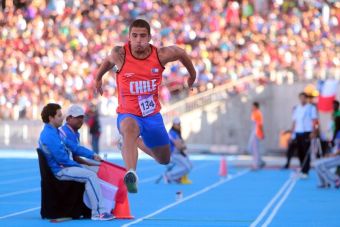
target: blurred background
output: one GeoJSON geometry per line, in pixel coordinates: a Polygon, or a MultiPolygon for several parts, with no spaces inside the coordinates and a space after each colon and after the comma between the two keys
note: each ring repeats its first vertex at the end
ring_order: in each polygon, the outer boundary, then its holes
{"type": "MultiPolygon", "coordinates": [[[[113,72],[104,77],[104,96],[98,96],[94,91],[94,75],[103,59],[114,46],[123,44],[127,41],[129,24],[136,18],[143,18],[150,22],[152,29],[152,43],[157,46],[179,45],[189,53],[197,71],[197,81],[193,91],[185,90],[185,82],[188,74],[179,62],[167,65],[160,91],[164,119],[168,126],[174,116],[180,116],[183,124],[183,136],[189,145],[189,152],[244,153],[251,128],[250,115],[252,102],[259,101],[264,117],[266,153],[281,153],[286,147],[284,132],[291,128],[291,109],[299,103],[298,94],[305,90],[312,98],[312,102],[318,104],[320,97],[325,90],[325,84],[333,84],[334,99],[340,96],[338,85],[340,77],[340,2],[333,0],[246,0],[238,1],[216,0],[207,1],[185,0],[161,1],[143,0],[139,1],[93,0],[18,0],[10,1],[1,0],[0,26],[0,149],[35,149],[41,128],[40,111],[48,102],[56,102],[62,105],[65,113],[67,107],[74,103],[80,104],[86,109],[94,105],[97,109],[100,119],[102,132],[100,142],[102,150],[115,151],[118,135],[115,118],[117,105],[115,76],[113,72]]],[[[320,120],[323,135],[327,138],[331,133],[330,126],[332,109],[320,110],[320,120]]],[[[89,145],[88,127],[82,127],[82,143],[89,145]]]]}

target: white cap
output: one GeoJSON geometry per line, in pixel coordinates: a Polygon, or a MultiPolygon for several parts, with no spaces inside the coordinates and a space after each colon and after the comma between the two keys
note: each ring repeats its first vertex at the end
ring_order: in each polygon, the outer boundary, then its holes
{"type": "Polygon", "coordinates": [[[180,124],[181,122],[179,117],[175,117],[174,119],[173,117],[173,124],[180,124]]]}
{"type": "Polygon", "coordinates": [[[70,116],[74,117],[83,116],[85,115],[85,113],[82,107],[78,105],[72,105],[68,110],[66,116],[66,117],[70,116]]]}

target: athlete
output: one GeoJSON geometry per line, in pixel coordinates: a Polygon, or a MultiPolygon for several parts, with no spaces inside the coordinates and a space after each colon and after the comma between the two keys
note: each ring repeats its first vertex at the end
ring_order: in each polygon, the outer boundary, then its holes
{"type": "Polygon", "coordinates": [[[138,156],[137,147],[152,157],[161,164],[168,164],[170,160],[170,151],[169,138],[160,112],[161,106],[159,100],[159,87],[162,81],[162,74],[164,67],[167,63],[179,60],[185,66],[189,73],[187,84],[190,89],[196,78],[196,72],[190,58],[184,50],[175,45],[173,46],[157,48],[149,43],[151,39],[150,27],[149,23],[141,19],[137,19],[130,25],[128,41],[124,46],[115,46],[109,56],[103,61],[96,74],[96,89],[101,94],[103,93],[102,86],[102,78],[105,73],[112,69],[116,72],[117,89],[118,93],[117,126],[119,131],[123,138],[122,154],[127,170],[124,179],[127,188],[130,193],[136,193],[138,178],[136,172],[136,168],[138,156]]]}

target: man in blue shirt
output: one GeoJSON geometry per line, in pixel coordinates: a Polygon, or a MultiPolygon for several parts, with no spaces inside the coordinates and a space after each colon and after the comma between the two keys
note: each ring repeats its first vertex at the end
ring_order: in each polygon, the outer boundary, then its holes
{"type": "MultiPolygon", "coordinates": [[[[84,122],[84,117],[85,113],[82,107],[78,105],[72,105],[68,110],[65,116],[66,117],[66,121],[64,125],[59,128],[59,133],[62,138],[66,138],[79,145],[80,145],[80,134],[78,130],[81,128],[84,122]]],[[[69,157],[74,160],[80,164],[83,164],[83,166],[97,172],[98,170],[97,166],[99,166],[99,164],[95,162],[92,162],[89,160],[84,159],[79,156],[74,155],[69,157]],[[91,169],[90,166],[96,166],[95,168],[91,167],[91,169]]],[[[68,150],[70,155],[72,152],[68,150]]]]}
{"type": "Polygon", "coordinates": [[[96,173],[85,168],[84,168],[78,163],[71,159],[68,151],[71,151],[73,155],[81,156],[101,162],[101,158],[93,152],[84,147],[80,146],[77,144],[66,138],[62,138],[59,134],[58,129],[62,124],[63,118],[60,105],[53,103],[48,103],[43,109],[41,113],[42,120],[45,124],[39,139],[39,146],[43,153],[52,172],[58,180],[75,181],[85,183],[85,192],[88,196],[90,201],[92,212],[92,220],[110,220],[114,218],[112,214],[105,210],[98,179],[96,173]]]}
{"type": "Polygon", "coordinates": [[[181,131],[181,123],[179,118],[175,117],[173,120],[173,125],[169,132],[170,145],[171,155],[171,164],[174,166],[168,170],[164,175],[164,179],[166,183],[171,183],[173,182],[185,184],[189,184],[192,182],[185,176],[190,172],[192,168],[192,164],[189,159],[186,153],[185,154],[186,144],[182,138],[181,131]]]}

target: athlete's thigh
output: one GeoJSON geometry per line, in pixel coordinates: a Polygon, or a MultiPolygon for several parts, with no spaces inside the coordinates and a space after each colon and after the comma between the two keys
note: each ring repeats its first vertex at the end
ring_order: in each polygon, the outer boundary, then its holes
{"type": "Polygon", "coordinates": [[[133,133],[139,136],[140,132],[142,131],[141,128],[141,123],[139,117],[131,114],[119,114],[117,118],[117,126],[120,133],[120,134],[124,135],[126,133],[133,133]]]}
{"type": "Polygon", "coordinates": [[[143,130],[141,133],[142,139],[146,146],[153,150],[168,150],[170,146],[168,145],[170,144],[169,137],[167,132],[161,115],[160,114],[156,114],[156,115],[143,119],[143,130]]]}

